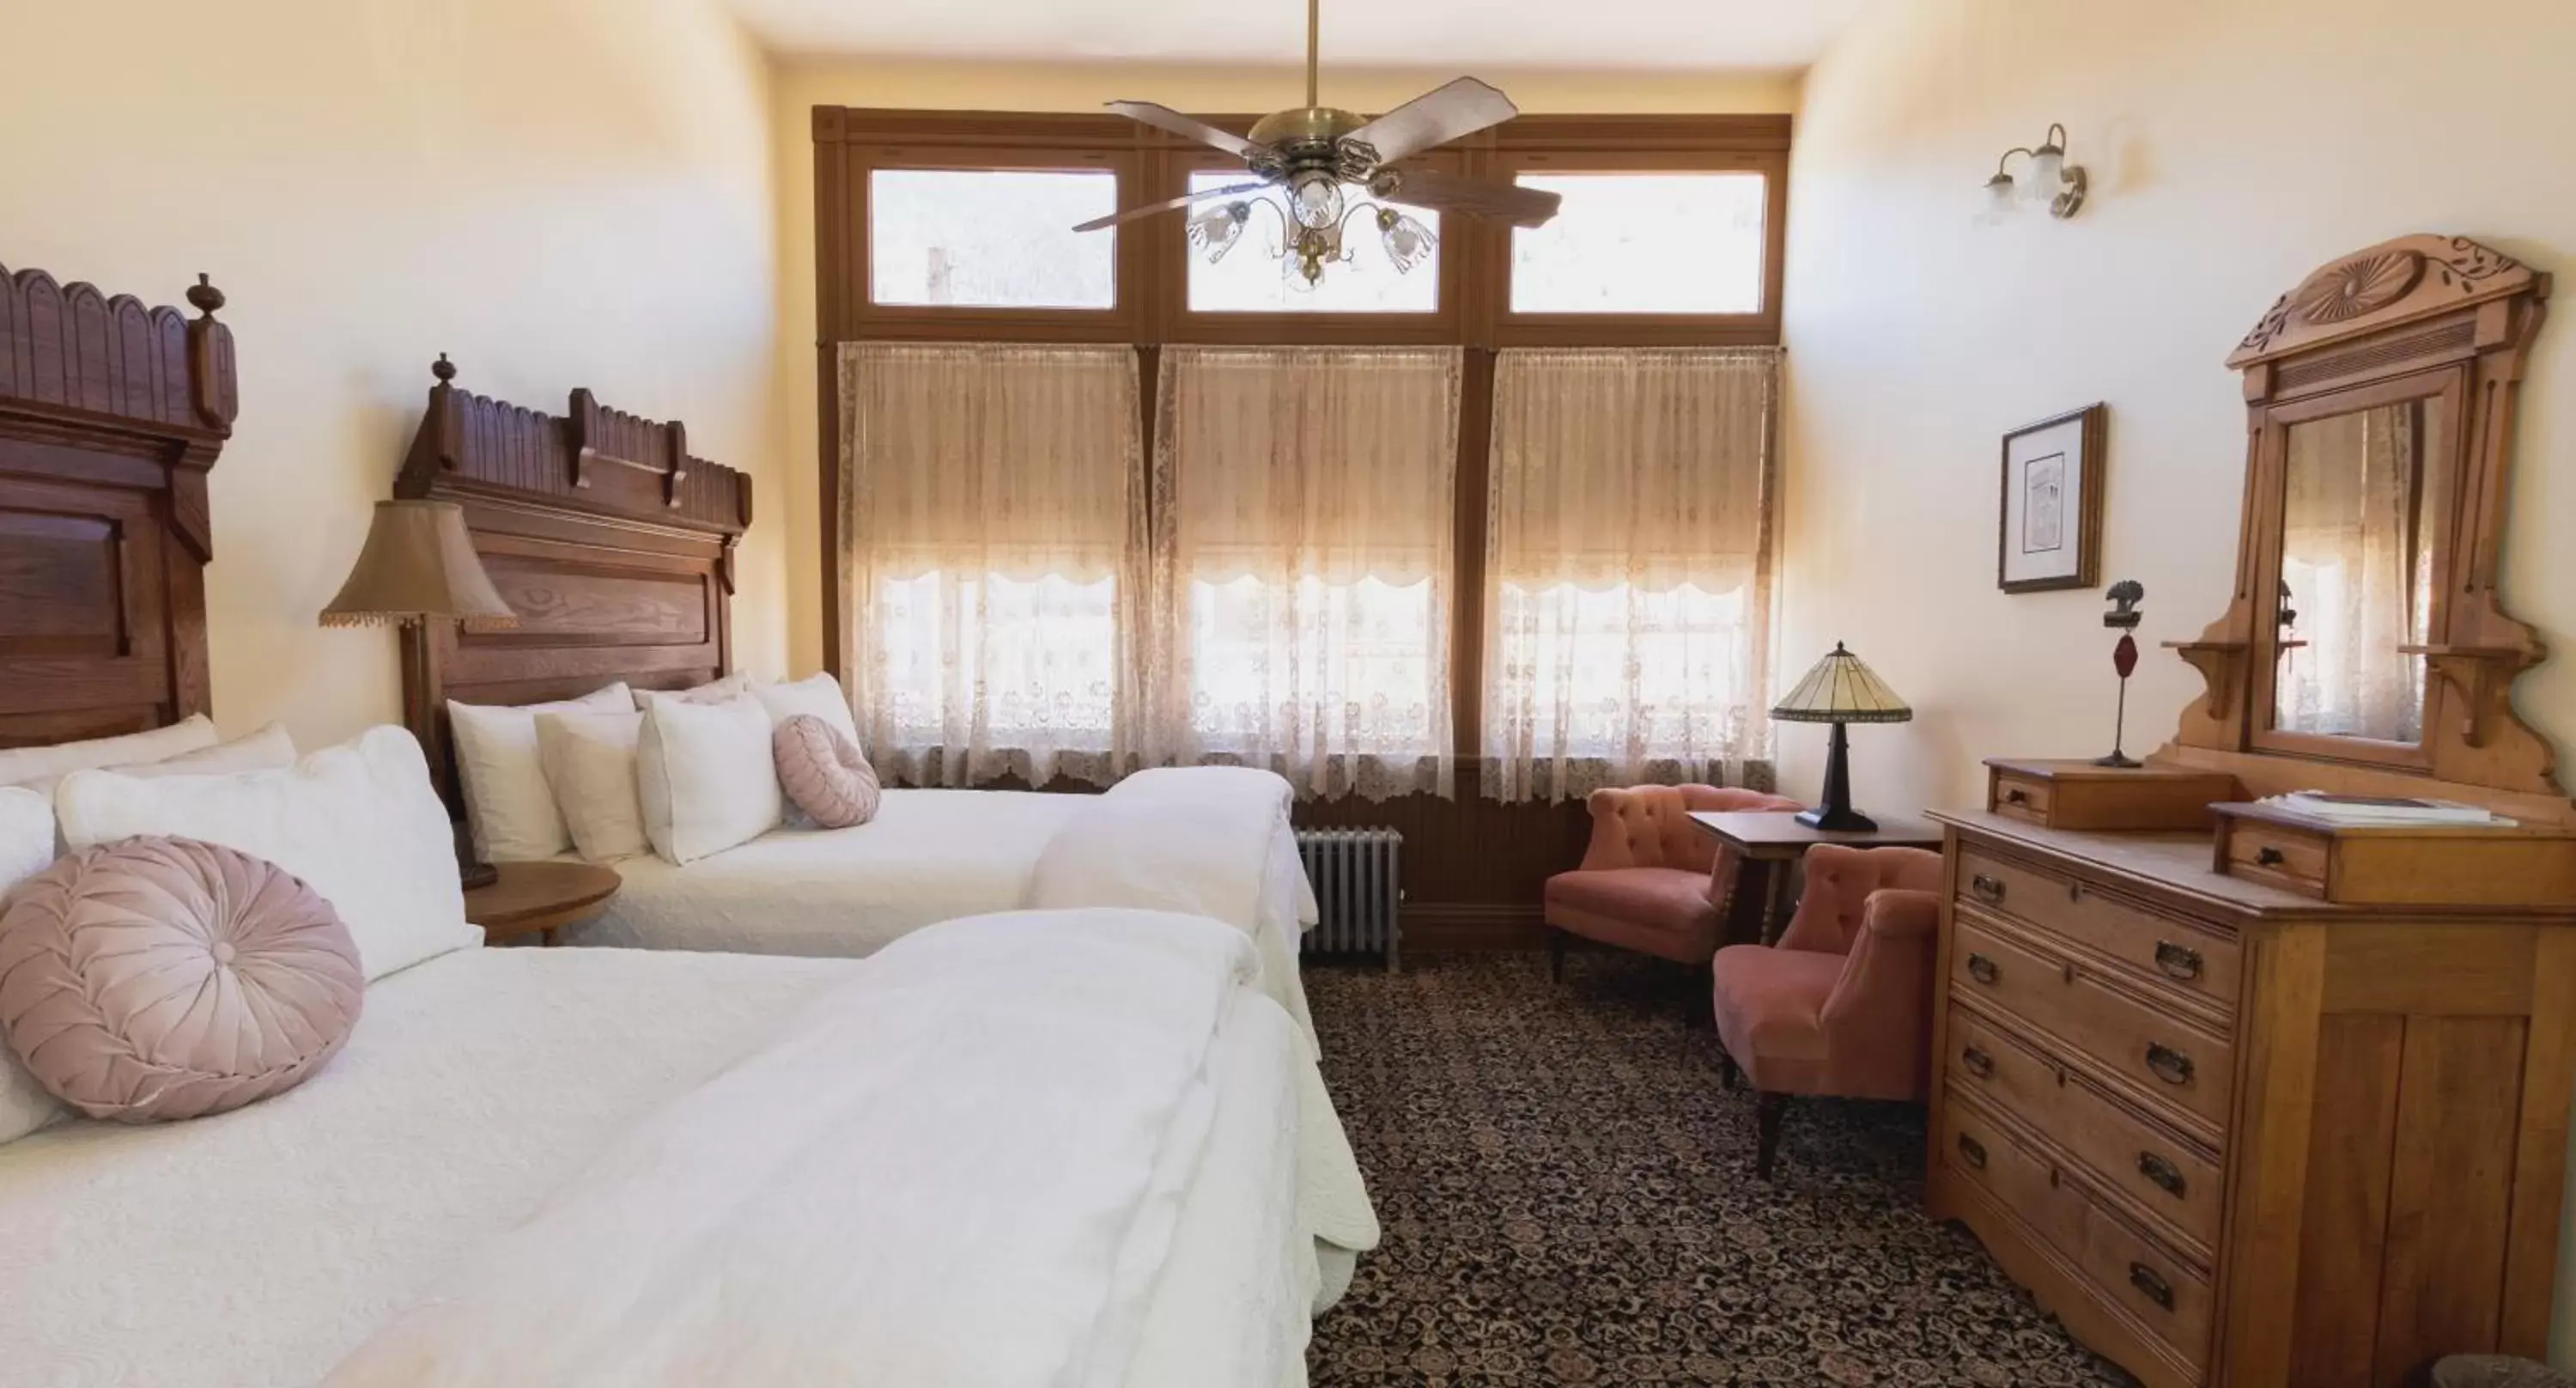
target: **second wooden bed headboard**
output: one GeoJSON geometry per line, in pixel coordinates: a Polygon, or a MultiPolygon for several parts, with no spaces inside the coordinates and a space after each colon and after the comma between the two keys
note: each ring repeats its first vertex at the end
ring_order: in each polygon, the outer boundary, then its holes
{"type": "Polygon", "coordinates": [[[690,456],[681,423],[651,421],[600,406],[587,389],[572,390],[565,415],[548,415],[457,389],[455,366],[441,355],[427,409],[395,486],[398,498],[458,501],[485,569],[520,620],[512,630],[460,633],[448,622],[410,629],[404,637],[405,722],[421,739],[442,792],[457,805],[445,702],[520,704],[582,695],[620,679],[638,688],[679,688],[716,678],[732,670],[730,611],[737,543],[753,519],[750,480],[738,471],[690,456]]]}

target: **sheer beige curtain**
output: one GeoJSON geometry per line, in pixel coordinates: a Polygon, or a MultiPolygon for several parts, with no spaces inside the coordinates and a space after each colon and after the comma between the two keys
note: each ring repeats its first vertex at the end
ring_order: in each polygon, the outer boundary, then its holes
{"type": "Polygon", "coordinates": [[[875,765],[894,783],[963,785],[1010,771],[1039,784],[1060,773],[1104,784],[1130,762],[1138,702],[1132,676],[1144,594],[1145,501],[1136,357],[1131,348],[964,344],[848,344],[839,353],[844,678],[875,765]]]}
{"type": "Polygon", "coordinates": [[[1457,349],[1234,349],[1167,347],[1162,356],[1154,483],[1154,608],[1146,745],[1157,762],[1236,761],[1280,770],[1306,795],[1453,793],[1449,618],[1453,577],[1455,460],[1462,353],[1457,349]]]}
{"type": "Polygon", "coordinates": [[[1770,731],[1766,710],[1772,587],[1771,525],[1778,356],[1776,349],[1507,350],[1497,355],[1488,530],[1483,740],[1486,793],[1501,800],[1577,797],[1603,784],[1708,779],[1767,784],[1770,731]]]}
{"type": "Polygon", "coordinates": [[[2283,579],[2289,590],[2283,602],[2300,616],[2286,634],[2301,643],[2283,651],[2275,726],[2292,730],[2413,742],[2421,738],[2424,671],[2421,657],[2401,654],[2398,646],[2428,640],[2431,554],[2422,534],[2419,501],[2423,447],[2434,430],[2413,404],[2396,404],[2298,424],[2289,430],[2285,490],[2283,579]]]}

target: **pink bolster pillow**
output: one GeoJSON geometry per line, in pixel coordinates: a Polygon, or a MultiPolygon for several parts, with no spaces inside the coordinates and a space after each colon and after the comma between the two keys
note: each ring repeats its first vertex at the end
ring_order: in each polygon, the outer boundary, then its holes
{"type": "Polygon", "coordinates": [[[0,919],[0,1034],[40,1085],[92,1117],[139,1123],[225,1112],[291,1088],[321,1067],[344,1044],[361,1010],[365,978],[352,936],[329,902],[283,868],[229,848],[182,838],[138,837],[80,850],[19,885],[0,919]]]}
{"type": "Polygon", "coordinates": [[[782,719],[773,730],[772,747],[778,775],[789,798],[820,827],[838,829],[865,823],[879,810],[882,792],[879,778],[858,747],[847,736],[816,715],[798,714],[782,719]]]}

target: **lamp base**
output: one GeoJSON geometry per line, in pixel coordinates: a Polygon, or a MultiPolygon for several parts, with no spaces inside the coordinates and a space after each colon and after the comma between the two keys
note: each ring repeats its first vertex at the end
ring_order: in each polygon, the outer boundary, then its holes
{"type": "Polygon", "coordinates": [[[2092,764],[2100,767],[2120,769],[2135,769],[2144,766],[2141,761],[2127,756],[2123,751],[2116,749],[2111,754],[2095,759],[2092,764]]]}
{"type": "Polygon", "coordinates": [[[1878,826],[1874,820],[1846,806],[1827,806],[1800,812],[1795,817],[1798,822],[1812,828],[1830,832],[1873,832],[1878,826]]]}

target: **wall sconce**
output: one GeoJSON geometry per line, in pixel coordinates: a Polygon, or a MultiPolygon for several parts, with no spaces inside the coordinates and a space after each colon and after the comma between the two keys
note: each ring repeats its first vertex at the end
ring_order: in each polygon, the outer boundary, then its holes
{"type": "Polygon", "coordinates": [[[2052,123],[2042,145],[2036,149],[2015,146],[1999,159],[1996,173],[1984,184],[1990,200],[1989,212],[1997,218],[2010,212],[2017,200],[2046,201],[2052,216],[2060,219],[2071,218],[2084,204],[2089,184],[2084,168],[2066,162],[2066,133],[2063,125],[2052,123]],[[2006,169],[2014,155],[2029,155],[2030,167],[2023,179],[2017,181],[2006,169]]]}

